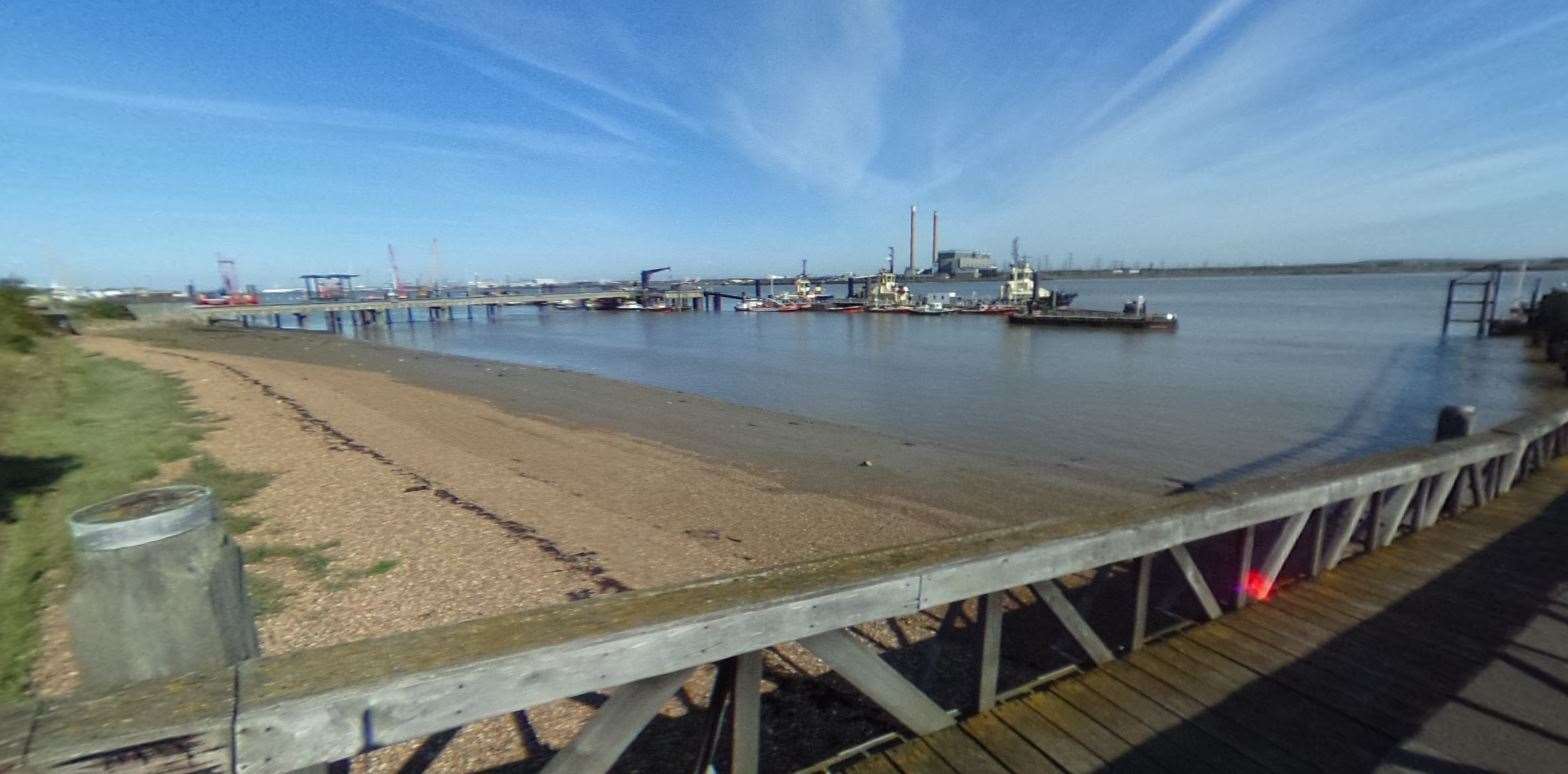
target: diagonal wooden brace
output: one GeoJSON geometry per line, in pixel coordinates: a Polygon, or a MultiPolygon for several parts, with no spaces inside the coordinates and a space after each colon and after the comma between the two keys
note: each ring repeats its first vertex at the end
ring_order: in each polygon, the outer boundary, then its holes
{"type": "Polygon", "coordinates": [[[811,636],[799,641],[865,695],[915,733],[926,735],[952,725],[956,722],[942,708],[885,662],[872,650],[854,639],[847,630],[838,629],[811,636]]]}
{"type": "Polygon", "coordinates": [[[1073,638],[1088,654],[1096,664],[1103,664],[1114,660],[1114,655],[1068,600],[1055,580],[1048,580],[1038,583],[1030,584],[1030,588],[1051,610],[1073,638]]]}

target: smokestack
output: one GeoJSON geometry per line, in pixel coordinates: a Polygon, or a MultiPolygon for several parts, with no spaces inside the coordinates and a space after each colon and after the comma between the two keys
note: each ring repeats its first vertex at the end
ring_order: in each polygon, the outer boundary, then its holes
{"type": "Polygon", "coordinates": [[[932,214],[933,220],[932,245],[931,252],[931,264],[934,273],[938,264],[938,211],[933,210],[932,214]]]}
{"type": "Polygon", "coordinates": [[[915,274],[915,251],[916,229],[916,219],[917,207],[912,204],[910,215],[909,254],[909,263],[908,274],[912,276],[915,274]]]}

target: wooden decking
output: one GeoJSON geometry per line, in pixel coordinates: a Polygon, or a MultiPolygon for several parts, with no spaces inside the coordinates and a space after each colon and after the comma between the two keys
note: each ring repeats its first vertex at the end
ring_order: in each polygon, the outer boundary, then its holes
{"type": "Polygon", "coordinates": [[[851,763],[854,772],[1244,771],[1558,771],[1568,763],[1568,463],[1558,460],[1502,498],[1346,564],[1317,580],[1294,584],[1264,601],[1144,647],[1122,659],[1049,685],[956,725],[851,763]]]}

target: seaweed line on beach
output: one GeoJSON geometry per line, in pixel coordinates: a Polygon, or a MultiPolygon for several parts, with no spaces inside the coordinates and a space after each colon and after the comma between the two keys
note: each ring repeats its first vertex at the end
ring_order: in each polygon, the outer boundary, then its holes
{"type": "MultiPolygon", "coordinates": [[[[404,493],[428,491],[436,498],[476,515],[498,526],[515,539],[530,543],[551,558],[586,576],[600,592],[611,593],[630,590],[630,586],[610,575],[593,552],[569,552],[534,528],[503,516],[473,501],[466,499],[426,477],[402,467],[383,453],[357,441],[314,414],[299,401],[237,367],[223,362],[160,349],[160,353],[194,362],[215,366],[258,388],[262,394],[286,405],[295,413],[304,427],[319,431],[333,440],[339,448],[365,455],[414,482],[414,486],[403,489],[404,493]]],[[[573,600],[587,598],[595,593],[590,590],[570,592],[567,597],[573,600]]]]}

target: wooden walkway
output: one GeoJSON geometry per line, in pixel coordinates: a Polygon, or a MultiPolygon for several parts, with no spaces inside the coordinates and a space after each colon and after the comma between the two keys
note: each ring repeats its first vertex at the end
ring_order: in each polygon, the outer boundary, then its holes
{"type": "Polygon", "coordinates": [[[1060,681],[953,726],[855,761],[847,769],[859,773],[1118,771],[1561,771],[1568,763],[1568,463],[1560,459],[1501,498],[1344,565],[1318,579],[1282,588],[1270,599],[1148,645],[1122,659],[1060,681]]]}

